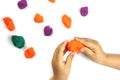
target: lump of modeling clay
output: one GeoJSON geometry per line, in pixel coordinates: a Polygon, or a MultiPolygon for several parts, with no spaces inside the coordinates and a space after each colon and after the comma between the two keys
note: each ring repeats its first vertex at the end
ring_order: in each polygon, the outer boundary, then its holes
{"type": "Polygon", "coordinates": [[[83,16],[87,16],[88,14],[88,7],[82,7],[80,10],[80,14],[83,16]]]}
{"type": "Polygon", "coordinates": [[[15,30],[15,26],[12,19],[9,17],[4,17],[3,20],[5,24],[9,31],[11,31],[15,30]]]}
{"type": "Polygon", "coordinates": [[[67,43],[66,47],[68,51],[75,52],[79,53],[82,48],[84,47],[83,43],[82,43],[79,41],[75,39],[71,40],[71,41],[67,43]]]}
{"type": "Polygon", "coordinates": [[[18,48],[23,48],[25,44],[25,41],[23,37],[22,36],[12,35],[11,38],[13,45],[18,48]]]}
{"type": "Polygon", "coordinates": [[[55,0],[47,0],[50,1],[51,3],[55,3],[55,0]]]}
{"type": "Polygon", "coordinates": [[[49,36],[53,33],[53,29],[49,26],[45,26],[44,30],[44,34],[45,36],[49,36]]]}
{"type": "Polygon", "coordinates": [[[34,17],[34,21],[37,23],[40,23],[44,21],[43,16],[37,13],[36,13],[34,17]]]}
{"type": "Polygon", "coordinates": [[[27,1],[25,0],[20,0],[22,1],[18,1],[18,7],[21,9],[23,9],[27,7],[27,1]]]}
{"type": "Polygon", "coordinates": [[[72,22],[70,17],[65,14],[62,16],[62,21],[63,23],[66,28],[70,28],[71,26],[71,22],[72,22]]]}
{"type": "Polygon", "coordinates": [[[34,47],[31,47],[27,49],[24,51],[24,56],[27,58],[31,58],[35,56],[35,52],[33,48],[34,47]]]}

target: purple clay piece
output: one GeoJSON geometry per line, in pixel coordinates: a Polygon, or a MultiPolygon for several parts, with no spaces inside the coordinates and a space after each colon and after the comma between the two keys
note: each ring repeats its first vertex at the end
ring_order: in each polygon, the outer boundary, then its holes
{"type": "Polygon", "coordinates": [[[23,1],[27,1],[25,0],[20,0],[23,1]]]}
{"type": "Polygon", "coordinates": [[[45,26],[44,30],[44,34],[45,36],[49,36],[53,33],[53,29],[49,26],[45,26]]]}
{"type": "Polygon", "coordinates": [[[81,15],[83,16],[87,16],[88,14],[88,7],[82,7],[80,10],[81,15]]]}
{"type": "Polygon", "coordinates": [[[26,0],[22,0],[18,2],[18,7],[21,9],[23,9],[27,7],[27,1],[26,0]]]}

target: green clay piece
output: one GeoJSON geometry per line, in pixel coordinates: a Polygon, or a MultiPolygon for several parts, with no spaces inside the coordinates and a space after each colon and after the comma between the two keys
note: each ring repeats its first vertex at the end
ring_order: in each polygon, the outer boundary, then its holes
{"type": "Polygon", "coordinates": [[[21,36],[20,36],[15,35],[11,36],[11,39],[14,46],[18,48],[23,48],[25,44],[25,41],[23,37],[21,36]]]}

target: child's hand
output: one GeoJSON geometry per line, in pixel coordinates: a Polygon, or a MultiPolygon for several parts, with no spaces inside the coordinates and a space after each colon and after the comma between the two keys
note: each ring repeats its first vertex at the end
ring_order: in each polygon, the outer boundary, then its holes
{"type": "Polygon", "coordinates": [[[65,41],[61,43],[56,49],[53,56],[52,63],[52,64],[54,75],[52,78],[52,80],[67,80],[70,72],[72,60],[73,60],[74,54],[72,53],[70,53],[67,57],[66,61],[63,61],[63,57],[66,52],[67,52],[66,47],[67,41],[65,41]]]}
{"type": "Polygon", "coordinates": [[[92,60],[97,63],[102,64],[103,64],[103,61],[104,63],[106,59],[106,55],[102,49],[99,43],[95,40],[87,38],[75,38],[78,40],[83,43],[85,47],[83,48],[82,52],[86,55],[92,60]]]}

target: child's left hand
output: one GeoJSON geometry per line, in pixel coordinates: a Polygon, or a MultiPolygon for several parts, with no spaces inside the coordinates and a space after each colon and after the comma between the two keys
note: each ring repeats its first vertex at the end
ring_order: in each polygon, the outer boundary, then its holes
{"type": "Polygon", "coordinates": [[[66,52],[67,52],[66,47],[67,41],[62,42],[60,45],[59,44],[55,51],[53,57],[52,61],[52,65],[54,76],[53,75],[52,80],[67,80],[70,72],[72,60],[73,60],[74,54],[72,53],[70,53],[67,57],[66,61],[63,61],[63,57],[66,52]]]}

